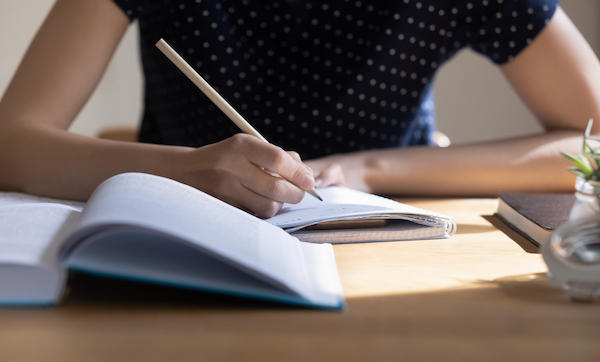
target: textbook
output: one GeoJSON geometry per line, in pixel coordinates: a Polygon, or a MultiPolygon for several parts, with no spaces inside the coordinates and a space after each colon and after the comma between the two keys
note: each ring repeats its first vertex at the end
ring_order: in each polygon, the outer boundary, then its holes
{"type": "Polygon", "coordinates": [[[305,242],[321,243],[325,242],[335,244],[344,243],[395,241],[443,238],[451,237],[456,232],[456,223],[452,217],[422,209],[379,196],[362,192],[341,186],[326,187],[318,190],[323,201],[319,201],[306,195],[299,204],[285,204],[278,214],[266,221],[281,228],[305,242]]]}
{"type": "Polygon", "coordinates": [[[68,271],[73,270],[98,275],[287,303],[304,306],[339,310],[346,306],[331,244],[303,243],[280,228],[191,187],[166,178],[140,173],[125,173],[110,178],[99,185],[86,204],[33,197],[16,193],[2,193],[0,200],[0,305],[34,306],[58,304],[64,292],[68,271]]]}
{"type": "Polygon", "coordinates": [[[527,193],[505,192],[498,194],[499,203],[497,212],[495,216],[521,235],[538,247],[542,245],[552,232],[564,223],[568,221],[571,210],[576,200],[576,196],[572,193],[527,193]]]}

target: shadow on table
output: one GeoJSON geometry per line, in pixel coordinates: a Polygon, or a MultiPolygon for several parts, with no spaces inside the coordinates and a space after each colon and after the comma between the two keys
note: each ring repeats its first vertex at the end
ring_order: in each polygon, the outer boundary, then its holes
{"type": "MultiPolygon", "coordinates": [[[[82,273],[73,273],[69,283],[69,291],[61,304],[61,308],[97,308],[108,309],[112,308],[141,310],[158,308],[164,310],[174,309],[203,310],[314,310],[284,304],[205,292],[96,276],[82,273]]],[[[395,305],[399,308],[412,307],[420,310],[429,302],[439,306],[458,303],[464,307],[471,305],[477,308],[491,308],[497,304],[504,306],[512,304],[531,303],[542,305],[578,305],[569,301],[564,290],[550,286],[547,276],[543,273],[505,277],[490,281],[475,281],[463,287],[421,292],[399,294],[382,296],[378,295],[346,298],[350,309],[359,305],[395,305]],[[479,304],[485,300],[485,304],[479,304]]]]}
{"type": "Polygon", "coordinates": [[[150,309],[154,308],[203,309],[207,310],[214,309],[298,309],[298,307],[285,304],[194,290],[165,286],[154,284],[111,278],[76,272],[72,272],[69,277],[68,288],[60,307],[96,307],[109,308],[113,307],[126,308],[130,307],[135,309],[146,308],[150,309]]]}
{"type": "Polygon", "coordinates": [[[516,231],[507,225],[502,221],[493,215],[482,215],[482,217],[490,223],[495,228],[502,232],[516,243],[525,251],[528,253],[540,253],[539,247],[516,231]]]}
{"type": "Polygon", "coordinates": [[[465,283],[465,287],[403,294],[363,296],[347,299],[349,309],[342,313],[290,308],[274,304],[84,275],[78,275],[72,282],[72,291],[62,307],[47,311],[0,311],[1,320],[0,337],[6,338],[21,334],[27,343],[6,344],[7,355],[0,347],[0,359],[8,361],[23,360],[23,355],[35,352],[41,358],[56,355],[60,361],[99,361],[114,360],[115,355],[147,361],[184,360],[299,361],[551,361],[596,361],[599,352],[600,324],[600,303],[584,304],[570,302],[563,290],[551,287],[544,273],[538,273],[465,283]],[[68,353],[56,354],[62,344],[68,353]],[[31,339],[36,342],[32,349],[31,339]]]}

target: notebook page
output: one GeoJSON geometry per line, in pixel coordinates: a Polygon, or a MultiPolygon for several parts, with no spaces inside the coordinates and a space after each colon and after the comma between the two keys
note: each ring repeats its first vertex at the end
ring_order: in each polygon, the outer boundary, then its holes
{"type": "Polygon", "coordinates": [[[319,189],[319,194],[324,201],[319,201],[310,196],[305,196],[299,204],[285,204],[278,214],[266,221],[272,224],[286,229],[297,226],[305,226],[328,220],[354,218],[361,214],[368,218],[375,215],[381,218],[396,218],[399,214],[409,217],[417,215],[435,219],[450,219],[450,217],[401,203],[375,195],[365,193],[339,186],[319,189]]]}

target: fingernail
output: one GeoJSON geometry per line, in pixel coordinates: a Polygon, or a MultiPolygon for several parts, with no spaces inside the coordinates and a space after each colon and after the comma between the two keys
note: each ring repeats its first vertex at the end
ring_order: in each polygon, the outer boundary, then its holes
{"type": "Polygon", "coordinates": [[[323,184],[323,180],[321,179],[316,179],[315,182],[315,187],[318,188],[323,184]]]}

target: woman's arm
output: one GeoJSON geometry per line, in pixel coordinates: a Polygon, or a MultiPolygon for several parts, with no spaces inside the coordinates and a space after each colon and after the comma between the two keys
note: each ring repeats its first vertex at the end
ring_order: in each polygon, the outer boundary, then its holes
{"type": "Polygon", "coordinates": [[[349,186],[377,193],[403,195],[432,195],[491,196],[502,190],[539,191],[572,191],[574,186],[574,176],[565,170],[569,163],[558,153],[561,148],[576,153],[580,153],[582,141],[581,136],[590,117],[596,120],[593,133],[600,134],[600,63],[587,43],[563,11],[559,7],[553,18],[540,35],[511,62],[501,67],[502,71],[518,93],[544,126],[545,130],[543,134],[506,140],[441,148],[422,147],[364,152],[343,156],[334,156],[306,163],[316,171],[317,183],[328,184],[338,177],[334,171],[323,179],[319,176],[320,170],[328,170],[326,166],[337,162],[341,166],[349,186]]]}
{"type": "Polygon", "coordinates": [[[314,184],[311,170],[295,157],[278,148],[247,135],[238,135],[219,143],[197,149],[103,140],[68,133],[67,129],[92,93],[130,21],[111,0],[58,0],[33,41],[0,104],[0,189],[21,191],[41,195],[86,200],[97,185],[110,176],[127,171],[149,172],[182,181],[216,196],[234,205],[270,217],[280,208],[283,202],[298,202],[314,184]],[[272,176],[263,169],[279,174],[282,178],[272,176]]]}

